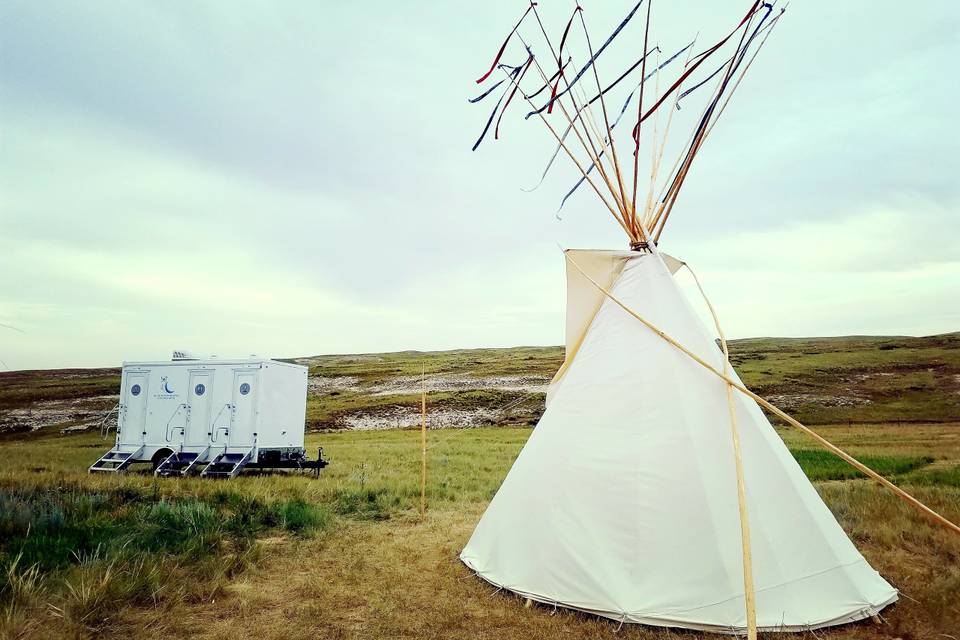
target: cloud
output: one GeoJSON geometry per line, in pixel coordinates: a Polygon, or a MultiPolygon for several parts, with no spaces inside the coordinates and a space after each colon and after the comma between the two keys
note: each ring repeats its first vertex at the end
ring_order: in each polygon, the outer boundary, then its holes
{"type": "Polygon", "coordinates": [[[732,264],[739,271],[762,271],[768,273],[813,273],[868,272],[882,274],[957,261],[956,247],[960,239],[960,230],[950,213],[960,208],[960,203],[950,207],[942,207],[930,202],[898,202],[866,208],[845,217],[838,214],[831,219],[798,220],[777,229],[745,231],[735,229],[706,241],[699,239],[680,245],[699,262],[723,270],[725,264],[732,264]]]}
{"type": "MultiPolygon", "coordinates": [[[[27,334],[0,330],[0,355],[10,367],[113,364],[127,357],[159,357],[179,346],[229,355],[254,351],[274,355],[561,342],[563,270],[557,247],[625,247],[623,234],[586,187],[570,200],[559,222],[553,216],[578,171],[562,157],[544,185],[530,195],[519,190],[535,182],[554,143],[537,119],[523,120],[520,102],[504,120],[500,138],[470,152],[489,107],[466,104],[517,8],[507,4],[393,3],[187,4],[26,2],[0,4],[0,91],[3,95],[0,170],[0,322],[23,328],[27,334]]],[[[960,12],[953,3],[933,3],[911,15],[911,29],[902,29],[902,16],[865,2],[793,4],[695,163],[661,245],[696,265],[733,335],[920,332],[955,330],[957,216],[960,194],[955,178],[956,136],[950,136],[959,91],[944,65],[959,55],[960,12]]],[[[663,2],[654,8],[657,41],[665,51],[684,45],[700,29],[702,43],[721,36],[742,8],[720,2],[697,8],[663,2]]],[[[626,10],[615,3],[590,3],[586,20],[597,33],[609,33],[626,10]]],[[[674,115],[667,157],[681,148],[699,110],[694,100],[674,115]]],[[[636,48],[620,38],[604,56],[604,76],[632,62],[636,48]]],[[[547,27],[563,29],[564,12],[544,11],[547,27]]],[[[573,37],[570,52],[583,59],[583,43],[573,37]]]]}
{"type": "MultiPolygon", "coordinates": [[[[836,221],[803,221],[782,229],[721,235],[708,242],[687,242],[678,255],[689,262],[697,272],[720,314],[727,334],[738,337],[773,335],[793,336],[898,333],[927,335],[956,330],[960,322],[960,308],[951,302],[960,298],[960,263],[955,250],[960,237],[960,230],[940,208],[916,203],[911,211],[888,208],[867,211],[836,221]]],[[[682,271],[679,277],[690,300],[699,301],[701,295],[682,271]]],[[[697,302],[708,326],[713,322],[697,302]]]]}

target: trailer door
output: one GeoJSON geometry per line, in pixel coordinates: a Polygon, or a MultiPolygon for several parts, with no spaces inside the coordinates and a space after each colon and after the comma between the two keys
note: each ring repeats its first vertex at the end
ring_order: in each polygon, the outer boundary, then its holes
{"type": "Polygon", "coordinates": [[[191,370],[187,392],[188,398],[189,417],[184,438],[184,445],[192,447],[203,447],[210,443],[211,421],[211,400],[213,389],[213,370],[191,370]]]}
{"type": "Polygon", "coordinates": [[[259,370],[236,370],[234,374],[233,397],[234,412],[229,434],[228,442],[230,447],[252,447],[254,442],[254,433],[256,421],[257,399],[259,395],[258,382],[259,370]]]}
{"type": "Polygon", "coordinates": [[[148,393],[149,372],[141,371],[137,372],[127,372],[125,379],[126,386],[123,392],[123,403],[122,422],[119,426],[118,444],[129,446],[140,446],[143,442],[143,434],[146,416],[146,408],[148,393]]]}

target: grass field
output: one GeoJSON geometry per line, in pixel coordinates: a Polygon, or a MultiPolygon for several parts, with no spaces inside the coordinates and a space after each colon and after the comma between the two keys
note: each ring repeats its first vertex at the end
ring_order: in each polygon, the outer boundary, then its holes
{"type": "MultiPolygon", "coordinates": [[[[431,410],[529,396],[539,403],[534,387],[559,361],[557,349],[525,349],[311,358],[311,411],[325,431],[308,434],[307,448],[322,446],[331,463],[319,478],[281,473],[244,476],[229,482],[157,479],[148,473],[92,477],[84,470],[111,444],[93,432],[68,430],[85,420],[64,412],[65,421],[30,431],[7,430],[0,443],[0,637],[235,637],[255,632],[258,637],[391,638],[553,638],[557,637],[696,638],[700,635],[631,626],[616,632],[616,626],[584,615],[532,606],[486,585],[461,565],[456,557],[529,434],[536,407],[496,418],[509,426],[437,430],[430,433],[427,518],[419,518],[419,432],[401,429],[368,431],[332,430],[351,405],[369,413],[384,404],[403,407],[404,385],[419,374],[418,358],[426,360],[428,373],[444,376],[444,386],[431,391],[431,410]],[[463,388],[462,376],[498,381],[479,388],[463,388]]],[[[954,408],[957,339],[943,336],[931,339],[847,339],[858,357],[814,341],[745,341],[738,344],[739,369],[754,387],[762,374],[771,377],[768,395],[831,397],[864,394],[878,416],[870,422],[868,410],[833,424],[820,423],[817,430],[955,521],[960,521],[960,417],[954,408]],[[921,391],[912,370],[934,369],[921,391]],[[857,381],[850,386],[825,382],[838,376],[857,381]],[[898,405],[912,412],[890,414],[898,405]]],[[[842,525],[875,568],[904,593],[900,602],[883,612],[883,620],[785,638],[960,638],[960,539],[935,526],[796,431],[780,433],[842,525]]],[[[0,376],[0,411],[21,411],[82,396],[109,408],[114,371],[19,373],[0,376]]],[[[846,415],[840,405],[821,409],[825,415],[846,415]]]]}
{"type": "MultiPolygon", "coordinates": [[[[138,472],[119,477],[88,476],[84,470],[105,446],[96,434],[49,436],[3,443],[0,476],[0,550],[3,560],[1,629],[11,637],[119,637],[136,631],[140,637],[183,636],[234,637],[239,624],[256,626],[263,637],[521,637],[613,635],[614,626],[582,615],[524,608],[515,598],[494,591],[462,567],[455,557],[531,431],[526,427],[443,430],[431,434],[427,519],[418,519],[419,433],[405,430],[310,435],[308,446],[322,445],[332,462],[320,479],[286,474],[244,476],[232,482],[158,479],[138,472]]],[[[788,443],[812,478],[840,521],[871,562],[908,597],[884,613],[884,624],[867,623],[816,634],[833,638],[931,638],[960,626],[960,541],[923,520],[877,486],[851,477],[841,461],[814,450],[800,435],[784,431],[788,443]]],[[[865,458],[953,520],[960,519],[960,424],[883,425],[826,426],[821,429],[829,438],[865,458]]],[[[631,638],[697,637],[631,626],[616,635],[631,638]]]]}

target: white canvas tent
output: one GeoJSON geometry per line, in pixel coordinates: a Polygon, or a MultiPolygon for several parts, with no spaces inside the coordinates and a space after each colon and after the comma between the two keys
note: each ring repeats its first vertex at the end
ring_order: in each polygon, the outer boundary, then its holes
{"type": "Polygon", "coordinates": [[[478,84],[502,72],[472,103],[500,94],[473,149],[492,131],[496,141],[500,122],[512,102],[526,102],[525,120],[540,120],[555,146],[540,182],[563,152],[580,176],[560,206],[583,184],[626,234],[631,252],[568,251],[567,354],[549,392],[546,411],[460,557],[466,565],[493,584],[537,600],[631,622],[730,632],[744,631],[754,640],[759,629],[801,630],[858,620],[896,600],[896,591],[871,568],[843,532],[763,414],[760,406],[794,427],[944,527],[960,534],[960,528],[747,388],[732,371],[719,321],[709,301],[722,351],[700,323],[672,278],[682,263],[659,252],[658,244],[696,158],[785,8],[754,0],[738,23],[710,46],[679,46],[662,63],[650,37],[651,3],[647,0],[642,32],[635,30],[631,44],[643,43],[638,59],[608,84],[601,81],[596,63],[612,41],[629,28],[644,1],[638,0],[598,48],[592,47],[582,5],[574,6],[563,30],[551,38],[535,3],[528,3],[478,84]],[[671,167],[664,159],[671,125],[682,101],[697,90],[708,99],[671,167]],[[571,26],[585,47],[573,65],[571,26]]]}
{"type": "MultiPolygon", "coordinates": [[[[747,628],[736,473],[729,427],[726,385],[607,298],[583,273],[705,360],[722,370],[724,356],[681,292],[663,257],[658,253],[570,251],[568,263],[567,359],[551,386],[547,409],[462,553],[463,562],[488,582],[539,601],[585,611],[622,621],[724,632],[742,632],[747,628]]],[[[801,630],[854,621],[876,613],[897,598],[897,592],[862,557],[835,520],[756,403],[740,393],[734,399],[743,457],[747,507],[750,523],[757,625],[761,629],[801,630]]]]}

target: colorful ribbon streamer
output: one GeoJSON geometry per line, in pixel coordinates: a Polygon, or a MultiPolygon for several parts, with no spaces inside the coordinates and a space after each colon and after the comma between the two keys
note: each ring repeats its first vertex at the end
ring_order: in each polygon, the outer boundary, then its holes
{"type": "Polygon", "coordinates": [[[577,74],[572,82],[568,83],[567,88],[563,91],[556,95],[551,97],[550,101],[540,108],[530,112],[524,117],[528,120],[531,116],[536,115],[551,107],[554,102],[571,90],[571,89],[594,63],[612,41],[622,30],[627,25],[641,5],[644,0],[640,0],[607,39],[604,43],[577,74]]]}
{"type": "MultiPolygon", "coordinates": [[[[495,107],[491,113],[480,136],[472,147],[472,151],[475,151],[480,145],[488,131],[501,105],[511,87],[508,86],[501,95],[495,107]]],[[[532,53],[528,48],[528,60],[522,65],[514,67],[510,65],[500,65],[504,70],[509,69],[508,78],[512,85],[523,69],[527,67],[534,57],[532,53]]]]}
{"type": "Polygon", "coordinates": [[[532,1],[529,6],[515,26],[510,32],[500,48],[489,70],[475,82],[479,84],[486,80],[496,67],[506,48],[510,40],[530,12],[538,4],[532,1]]]}

